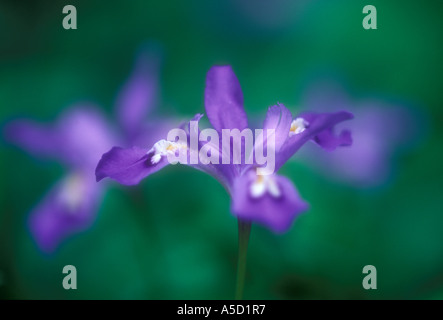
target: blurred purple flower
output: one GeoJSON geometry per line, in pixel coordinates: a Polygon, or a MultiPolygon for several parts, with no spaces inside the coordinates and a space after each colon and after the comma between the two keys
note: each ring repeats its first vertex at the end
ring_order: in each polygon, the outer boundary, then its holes
{"type": "MultiPolygon", "coordinates": [[[[308,205],[302,200],[293,184],[287,179],[276,174],[266,175],[256,175],[257,162],[251,165],[241,164],[222,164],[220,159],[218,164],[189,164],[190,166],[209,174],[221,182],[230,194],[232,201],[231,207],[233,214],[243,221],[255,222],[266,226],[278,233],[286,231],[291,225],[296,216],[307,209],[308,205]]],[[[325,149],[332,150],[339,146],[352,144],[350,131],[343,131],[337,137],[333,132],[333,128],[337,123],[353,118],[349,112],[323,113],[304,113],[294,119],[288,109],[280,104],[269,108],[264,124],[264,129],[275,129],[276,171],[306,142],[312,140],[325,149]]],[[[103,155],[96,169],[96,176],[98,181],[106,177],[112,178],[125,185],[136,185],[144,178],[168,165],[167,151],[177,152],[182,146],[175,142],[160,140],[154,144],[153,148],[126,148],[115,147],[103,155]]],[[[243,103],[243,95],[238,80],[230,66],[215,66],[209,70],[206,80],[205,99],[205,109],[210,122],[216,131],[220,132],[224,129],[237,129],[241,131],[249,126],[243,103]]],[[[224,149],[209,142],[199,142],[198,150],[203,146],[210,146],[212,152],[218,153],[218,158],[222,159],[224,149]]],[[[190,137],[193,130],[200,130],[190,124],[183,127],[187,129],[187,157],[191,155],[190,137]]],[[[203,115],[198,114],[190,121],[199,121],[203,115]]],[[[231,139],[230,149],[238,148],[231,139]]]]}
{"type": "Polygon", "coordinates": [[[54,125],[49,126],[36,123],[29,120],[16,120],[8,124],[5,129],[5,134],[7,139],[35,156],[55,159],[64,165],[67,169],[66,175],[58,182],[52,188],[31,213],[29,221],[29,226],[33,237],[42,251],[49,253],[54,251],[62,240],[73,234],[85,230],[94,222],[106,185],[96,183],[94,173],[96,165],[103,153],[115,144],[133,145],[139,141],[139,137],[150,137],[145,142],[150,143],[166,132],[164,129],[170,126],[170,122],[162,121],[152,122],[149,127],[144,127],[144,118],[153,108],[157,91],[158,67],[158,61],[152,59],[151,52],[143,51],[136,62],[133,72],[119,94],[116,105],[117,112],[122,135],[117,134],[96,107],[88,104],[75,105],[64,112],[54,125]]]}
{"type": "Polygon", "coordinates": [[[410,144],[417,135],[417,121],[410,110],[405,107],[399,107],[377,99],[366,99],[359,103],[351,102],[341,87],[331,83],[314,86],[307,94],[303,105],[310,110],[329,112],[344,108],[353,112],[356,118],[347,127],[353,132],[353,145],[348,148],[344,148],[320,157],[318,151],[312,147],[304,149],[302,156],[309,165],[313,165],[334,179],[350,184],[355,187],[366,188],[378,186],[387,181],[392,172],[392,164],[395,154],[402,145],[410,144]]]}

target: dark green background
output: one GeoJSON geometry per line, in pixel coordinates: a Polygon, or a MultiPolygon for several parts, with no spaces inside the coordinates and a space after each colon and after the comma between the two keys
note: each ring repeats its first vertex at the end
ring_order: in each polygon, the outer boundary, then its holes
{"type": "MultiPolygon", "coordinates": [[[[423,116],[418,119],[422,137],[416,146],[400,155],[394,165],[395,179],[383,187],[364,191],[333,182],[302,163],[293,160],[280,170],[296,184],[301,194],[311,205],[311,210],[299,218],[288,234],[276,236],[265,228],[254,226],[251,235],[245,294],[247,299],[328,299],[443,298],[442,109],[443,6],[440,1],[312,1],[303,8],[290,1],[277,1],[282,19],[270,28],[250,18],[231,2],[200,1],[0,1],[0,120],[3,125],[12,117],[23,116],[43,121],[53,120],[71,103],[84,100],[98,102],[111,118],[115,96],[131,69],[136,50],[144,40],[156,40],[164,51],[161,85],[162,101],[157,113],[186,116],[203,111],[204,75],[213,64],[231,63],[241,83],[247,112],[263,118],[267,107],[279,101],[294,109],[299,103],[308,80],[325,70],[344,80],[353,100],[372,94],[402,99],[416,106],[423,116]],[[377,266],[378,290],[367,291],[362,288],[362,267],[369,264],[377,266]],[[364,30],[362,8],[367,4],[376,5],[378,12],[378,30],[364,30]],[[76,5],[78,15],[78,30],[64,30],[62,8],[68,4],[76,5]]],[[[124,188],[114,183],[107,193],[94,227],[65,241],[54,255],[46,256],[38,251],[25,226],[26,216],[50,186],[62,176],[64,169],[58,164],[38,162],[24,153],[3,143],[0,153],[0,297],[34,299],[125,298],[148,299],[233,299],[236,265],[237,223],[229,211],[230,199],[219,183],[205,174],[183,167],[171,167],[146,179],[138,188],[124,188]],[[62,287],[62,267],[68,264],[76,265],[78,272],[78,290],[65,291],[62,287]]]]}

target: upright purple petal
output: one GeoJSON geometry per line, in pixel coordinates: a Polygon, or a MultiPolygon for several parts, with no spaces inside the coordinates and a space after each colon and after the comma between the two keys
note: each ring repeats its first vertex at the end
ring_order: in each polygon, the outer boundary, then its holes
{"type": "MultiPolygon", "coordinates": [[[[212,141],[208,142],[204,142],[199,139],[196,150],[192,150],[195,152],[199,152],[203,146],[210,146],[212,153],[216,154],[218,160],[218,164],[208,163],[210,164],[204,164],[200,162],[200,158],[198,159],[198,163],[191,163],[190,159],[191,157],[189,152],[188,157],[188,165],[196,169],[204,172],[210,175],[220,182],[227,190],[229,193],[230,191],[235,177],[238,173],[235,166],[231,162],[228,164],[223,164],[222,161],[223,151],[222,146],[221,139],[218,141],[220,145],[216,146],[212,141]]],[[[198,123],[203,116],[203,114],[196,114],[191,121],[197,122],[197,126],[191,128],[191,122],[183,126],[186,130],[188,137],[188,145],[192,149],[191,142],[192,136],[199,137],[201,132],[198,127],[198,123]]]]}
{"type": "Polygon", "coordinates": [[[349,131],[342,131],[338,136],[333,133],[333,127],[339,123],[353,118],[352,114],[345,111],[330,113],[303,113],[297,118],[307,122],[306,128],[303,131],[288,137],[278,153],[276,155],[276,170],[282,166],[290,157],[296,153],[299,148],[309,140],[313,140],[318,144],[328,150],[332,150],[339,146],[349,146],[352,142],[352,141],[349,131]]]}
{"type": "Polygon", "coordinates": [[[263,128],[265,138],[266,136],[266,130],[271,129],[275,130],[275,150],[278,151],[282,146],[286,140],[291,127],[292,117],[291,113],[283,104],[280,104],[269,107],[264,123],[263,128]]]}
{"type": "Polygon", "coordinates": [[[215,129],[220,132],[223,129],[237,129],[242,130],[248,127],[247,117],[243,105],[243,94],[238,80],[231,67],[232,66],[214,66],[208,71],[206,79],[205,98],[205,109],[210,122],[215,129]]]}
{"type": "Polygon", "coordinates": [[[128,137],[131,138],[138,133],[148,114],[153,108],[156,102],[158,95],[159,59],[158,55],[150,51],[142,51],[136,62],[132,73],[127,81],[123,86],[117,98],[116,106],[117,110],[117,115],[123,129],[128,137]]]}
{"type": "Polygon", "coordinates": [[[260,165],[258,159],[258,155],[262,155],[266,154],[268,158],[274,156],[274,162],[275,160],[275,154],[279,151],[286,141],[290,131],[292,120],[291,112],[282,104],[280,104],[269,107],[266,116],[263,126],[263,132],[259,135],[255,137],[254,147],[254,151],[250,156],[250,160],[253,159],[253,164],[243,166],[242,171],[246,171],[255,166],[260,165]],[[270,144],[273,140],[274,145],[270,144]]]}
{"type": "Polygon", "coordinates": [[[282,176],[274,175],[257,177],[253,169],[235,181],[232,196],[232,202],[231,209],[235,216],[243,220],[260,224],[265,226],[277,233],[282,233],[288,230],[297,216],[308,209],[307,203],[302,200],[291,181],[282,176]],[[266,181],[259,181],[259,179],[266,179],[270,179],[266,181]],[[260,183],[265,185],[260,186],[260,183]]]}
{"type": "Polygon", "coordinates": [[[73,172],[55,185],[30,215],[29,222],[31,233],[37,244],[42,251],[49,253],[53,252],[64,239],[73,234],[87,229],[95,220],[102,193],[102,186],[100,186],[94,181],[92,172],[87,171],[85,172],[73,172]]]}

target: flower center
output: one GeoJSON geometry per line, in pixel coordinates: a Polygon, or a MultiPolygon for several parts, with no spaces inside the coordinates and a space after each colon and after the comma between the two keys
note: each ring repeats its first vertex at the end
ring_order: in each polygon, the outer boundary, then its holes
{"type": "Polygon", "coordinates": [[[257,175],[254,173],[255,177],[253,181],[250,186],[250,195],[254,198],[258,198],[262,197],[265,193],[269,193],[272,196],[276,198],[280,197],[281,195],[280,189],[273,176],[271,175],[257,175]]]}
{"type": "Polygon", "coordinates": [[[309,123],[305,120],[304,119],[299,117],[292,121],[289,133],[289,137],[303,132],[309,125],[309,123]]]}
{"type": "Polygon", "coordinates": [[[151,163],[154,164],[158,163],[161,159],[162,156],[173,155],[177,150],[182,149],[187,149],[187,144],[179,142],[174,142],[162,139],[154,144],[154,145],[147,153],[147,154],[154,153],[154,154],[151,158],[151,163]]]}

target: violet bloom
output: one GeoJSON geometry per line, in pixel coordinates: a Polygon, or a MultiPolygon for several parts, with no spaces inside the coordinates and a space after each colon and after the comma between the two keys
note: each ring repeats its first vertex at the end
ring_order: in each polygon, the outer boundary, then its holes
{"type": "MultiPolygon", "coordinates": [[[[152,108],[156,91],[157,71],[157,62],[150,59],[144,51],[135,64],[133,73],[121,91],[117,99],[116,110],[119,116],[122,135],[118,136],[103,115],[90,105],[76,105],[64,112],[54,125],[49,126],[40,124],[27,120],[16,120],[6,126],[6,133],[7,139],[35,156],[55,159],[64,165],[67,172],[63,178],[55,184],[47,194],[30,214],[29,225],[33,237],[41,250],[48,253],[54,251],[62,240],[73,234],[85,230],[94,222],[106,185],[96,183],[94,173],[97,162],[103,153],[115,144],[122,144],[132,145],[139,135],[145,136],[153,129],[144,127],[143,118],[152,108]]],[[[155,134],[162,133],[161,122],[154,128],[152,138],[156,139],[155,134]]]]}
{"type": "Polygon", "coordinates": [[[352,111],[355,115],[355,119],[348,126],[353,132],[353,145],[348,148],[343,148],[333,153],[319,156],[318,151],[313,148],[308,148],[304,150],[302,157],[310,165],[314,166],[336,180],[362,188],[376,187],[387,181],[392,172],[391,164],[399,147],[410,143],[417,135],[417,121],[408,109],[390,104],[377,99],[366,99],[360,102],[351,102],[342,89],[336,85],[327,84],[325,85],[318,85],[309,91],[305,100],[304,105],[311,110],[322,111],[334,111],[340,108],[345,108],[352,111]]]}
{"type": "MultiPolygon", "coordinates": [[[[231,211],[241,221],[254,222],[265,226],[278,233],[288,230],[296,216],[307,209],[307,204],[301,198],[291,181],[284,177],[274,173],[269,175],[257,175],[257,161],[252,164],[224,164],[220,161],[216,164],[212,163],[206,164],[202,163],[192,164],[188,165],[210,174],[222,183],[231,196],[232,202],[231,211]]],[[[312,140],[325,149],[332,150],[339,146],[350,145],[352,141],[348,130],[336,136],[333,131],[335,125],[353,117],[349,112],[323,113],[304,113],[294,118],[288,109],[280,104],[269,108],[264,124],[264,129],[273,129],[275,136],[275,172],[305,143],[312,140]]],[[[190,137],[198,127],[192,126],[193,121],[199,121],[203,115],[198,114],[187,124],[187,143],[183,144],[176,141],[159,140],[150,148],[125,148],[115,147],[103,155],[96,169],[96,176],[98,181],[106,177],[110,177],[125,185],[136,185],[144,178],[168,165],[168,154],[186,150],[188,159],[193,149],[190,145],[190,137]]],[[[205,99],[205,109],[210,122],[215,130],[220,133],[224,129],[237,129],[241,131],[248,128],[248,121],[243,105],[243,95],[238,81],[230,66],[215,66],[209,70],[206,80],[205,99]]],[[[213,145],[210,146],[211,152],[217,152],[220,160],[226,150],[213,145]]],[[[212,143],[199,141],[198,150],[212,143]]],[[[240,147],[230,140],[230,150],[240,147]]]]}

